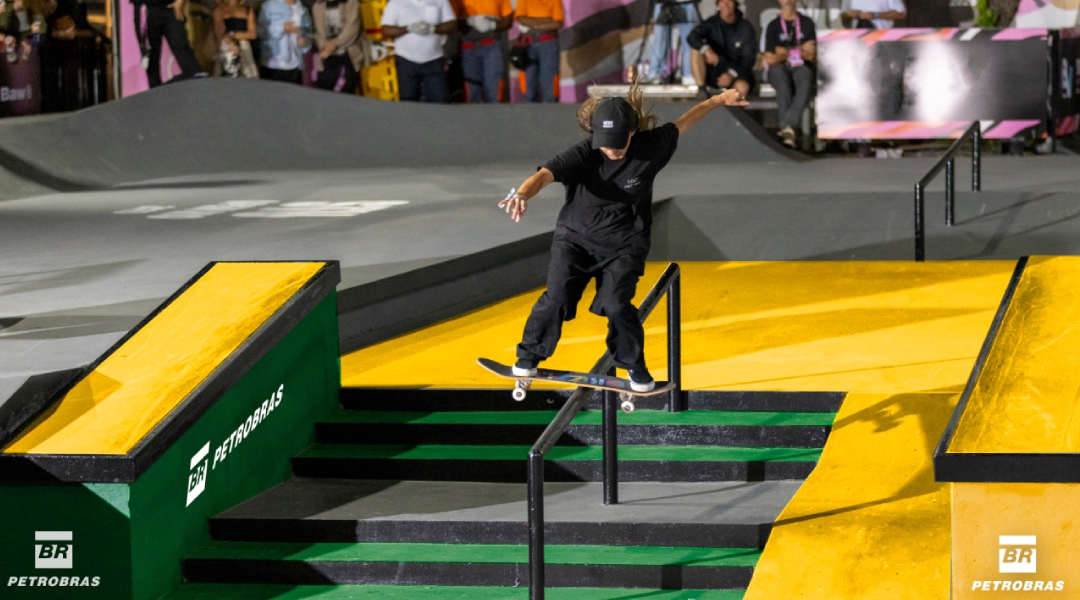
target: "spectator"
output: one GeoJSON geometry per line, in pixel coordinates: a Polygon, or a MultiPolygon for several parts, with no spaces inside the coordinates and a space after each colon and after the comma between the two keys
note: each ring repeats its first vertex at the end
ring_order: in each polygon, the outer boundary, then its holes
{"type": "Polygon", "coordinates": [[[560,61],[558,39],[558,30],[562,27],[564,18],[562,0],[518,0],[516,15],[521,35],[518,42],[528,45],[527,51],[528,65],[525,69],[526,88],[525,99],[530,102],[558,102],[558,79],[560,68],[560,61]]]}
{"type": "Polygon", "coordinates": [[[382,35],[395,42],[395,64],[398,78],[400,99],[404,101],[421,101],[441,103],[446,102],[446,62],[443,49],[444,36],[457,30],[456,18],[448,0],[389,0],[382,18],[382,35]]]}
{"type": "Polygon", "coordinates": [[[254,10],[239,0],[224,0],[214,8],[213,15],[214,32],[219,46],[219,57],[215,65],[215,74],[231,77],[258,78],[258,70],[254,59],[251,42],[256,40],[256,26],[254,10]]]}
{"type": "Polygon", "coordinates": [[[14,38],[18,41],[29,42],[32,37],[41,34],[45,26],[45,17],[42,9],[30,0],[0,0],[0,35],[14,38]]]}
{"type": "Polygon", "coordinates": [[[261,56],[262,66],[260,76],[266,79],[302,84],[303,55],[310,50],[312,37],[312,23],[310,14],[305,6],[298,0],[266,0],[262,5],[258,20],[258,36],[261,42],[261,56]]]}
{"type": "Polygon", "coordinates": [[[755,83],[753,69],[757,53],[756,48],[757,35],[752,25],[745,19],[737,8],[734,0],[717,0],[717,13],[696,27],[688,36],[688,42],[692,49],[691,57],[695,81],[703,93],[707,87],[734,88],[744,97],[748,96],[755,83]]]}
{"type": "Polygon", "coordinates": [[[687,41],[687,37],[692,29],[701,21],[696,5],[696,0],[656,0],[653,16],[652,53],[649,65],[648,76],[650,81],[657,83],[668,81],[681,71],[683,83],[693,82],[690,47],[687,41]],[[679,37],[678,54],[673,65],[669,58],[672,48],[672,27],[677,27],[679,37]]]}
{"type": "MultiPolygon", "coordinates": [[[[145,65],[149,87],[161,86],[160,61],[163,36],[182,71],[174,79],[180,80],[195,77],[201,70],[187,37],[184,21],[185,0],[132,0],[135,7],[135,18],[137,31],[142,31],[141,6],[146,6],[145,29],[145,37],[149,48],[145,65]]],[[[68,17],[65,6],[75,2],[60,2],[60,9],[50,19],[51,37],[71,39],[75,31],[75,22],[68,17]]]]}
{"type": "Polygon", "coordinates": [[[363,58],[361,42],[361,20],[358,0],[317,0],[312,9],[316,44],[319,50],[316,58],[317,86],[323,89],[355,94],[359,78],[358,74],[363,58]],[[338,89],[339,80],[342,84],[338,89]]]}
{"type": "Polygon", "coordinates": [[[816,58],[816,31],[812,20],[796,11],[796,0],[779,0],[781,10],[779,16],[767,25],[765,36],[764,54],[768,69],[768,79],[776,92],[780,127],[779,136],[785,145],[795,148],[795,128],[799,126],[801,116],[810,99],[814,82],[813,64],[816,58]]]}
{"type": "Polygon", "coordinates": [[[842,4],[843,8],[841,19],[845,28],[882,29],[890,29],[894,27],[895,22],[906,18],[906,7],[903,0],[845,0],[842,4]]]}
{"type": "Polygon", "coordinates": [[[513,19],[513,10],[509,0],[452,0],[459,22],[459,27],[462,32],[462,62],[468,102],[499,102],[501,89],[506,67],[506,60],[500,34],[509,28],[513,19]]]}

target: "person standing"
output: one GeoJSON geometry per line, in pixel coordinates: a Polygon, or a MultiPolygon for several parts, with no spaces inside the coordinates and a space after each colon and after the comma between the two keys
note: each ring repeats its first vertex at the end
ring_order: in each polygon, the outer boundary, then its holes
{"type": "Polygon", "coordinates": [[[696,27],[688,36],[688,42],[692,49],[691,57],[695,82],[704,92],[706,87],[735,88],[744,96],[748,96],[755,83],[753,69],[757,54],[756,45],[757,35],[753,26],[739,13],[734,0],[717,0],[717,13],[696,27]]]}
{"type": "Polygon", "coordinates": [[[767,25],[765,36],[764,55],[768,68],[768,78],[776,93],[778,107],[781,142],[790,147],[795,148],[795,129],[799,126],[802,113],[809,102],[814,84],[813,65],[816,59],[816,30],[812,20],[796,11],[796,0],[779,0],[781,10],[779,16],[767,25]]]}
{"type": "Polygon", "coordinates": [[[310,51],[312,36],[312,21],[307,8],[298,0],[266,0],[261,7],[258,22],[259,37],[261,41],[261,56],[262,66],[260,73],[262,78],[298,84],[302,84],[303,55],[310,51]]]}
{"type": "Polygon", "coordinates": [[[421,101],[437,103],[445,103],[447,98],[446,79],[446,63],[443,47],[446,35],[457,30],[456,18],[448,0],[389,0],[382,18],[382,34],[386,39],[394,41],[395,64],[399,86],[399,96],[402,101],[421,101]]]}
{"type": "Polygon", "coordinates": [[[251,45],[256,38],[256,27],[254,11],[241,0],[224,0],[215,7],[212,15],[215,35],[219,46],[219,56],[215,66],[215,74],[230,77],[258,78],[258,71],[251,45]]]}
{"type": "Polygon", "coordinates": [[[517,41],[528,45],[527,53],[528,65],[525,70],[525,100],[529,102],[558,102],[558,82],[560,66],[558,31],[563,26],[564,16],[562,0],[518,0],[516,17],[521,35],[517,41]]]}
{"type": "Polygon", "coordinates": [[[181,74],[175,76],[172,80],[180,80],[194,77],[202,71],[188,40],[185,25],[185,0],[134,0],[136,31],[142,31],[141,7],[146,6],[145,27],[145,36],[148,46],[147,58],[144,62],[149,87],[153,88],[162,84],[160,71],[162,39],[166,41],[181,70],[181,74]]]}
{"type": "Polygon", "coordinates": [[[501,34],[509,28],[513,20],[513,9],[509,0],[452,0],[462,34],[462,67],[466,84],[467,97],[470,103],[483,102],[499,102],[506,69],[506,61],[501,34]]]}
{"type": "Polygon", "coordinates": [[[697,8],[695,0],[656,0],[653,14],[652,53],[648,68],[648,76],[652,82],[664,83],[680,75],[683,84],[692,79],[691,53],[687,38],[690,32],[701,20],[697,8]],[[673,50],[672,31],[677,31],[678,39],[673,50]],[[674,49],[675,56],[671,56],[674,49]]]}
{"type": "Polygon", "coordinates": [[[597,293],[590,311],[608,319],[607,345],[616,367],[628,370],[634,391],[651,391],[656,385],[646,366],[644,351],[644,330],[632,301],[650,248],[653,181],[675,153],[680,136],[718,106],[743,106],[747,105],[739,91],[731,90],[697,104],[675,121],[655,128],[656,118],[642,111],[642,92],[634,80],[627,98],[591,98],[583,103],[577,114],[578,123],[590,136],[547,162],[499,204],[518,223],[527,210],[529,200],[546,186],[557,181],[565,186],[565,203],[559,214],[551,249],[546,290],[536,302],[526,322],[513,371],[520,378],[535,375],[539,362],[553,355],[561,335],[562,322],[575,318],[577,305],[590,279],[596,278],[597,293]]]}
{"type": "Polygon", "coordinates": [[[318,73],[316,86],[323,89],[354,94],[359,80],[358,74],[363,58],[360,36],[361,32],[361,20],[358,0],[317,0],[312,8],[315,40],[318,51],[315,65],[318,73]]]}

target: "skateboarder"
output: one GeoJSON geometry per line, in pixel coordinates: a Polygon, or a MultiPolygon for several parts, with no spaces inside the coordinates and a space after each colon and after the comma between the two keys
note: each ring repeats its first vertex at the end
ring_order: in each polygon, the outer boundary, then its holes
{"type": "Polygon", "coordinates": [[[643,112],[641,92],[635,82],[626,98],[589,98],[578,111],[578,123],[591,136],[550,160],[498,205],[519,222],[527,210],[528,200],[553,181],[565,184],[565,202],[557,219],[545,292],[540,296],[526,322],[513,371],[516,376],[534,376],[539,363],[552,355],[560,338],[562,322],[575,318],[577,305],[590,278],[597,278],[597,294],[590,311],[609,320],[607,343],[616,367],[628,370],[634,391],[650,391],[656,385],[644,362],[644,330],[632,302],[650,245],[653,180],[674,154],[680,136],[718,106],[746,106],[742,93],[732,89],[697,104],[675,121],[655,128],[656,118],[643,112]]]}

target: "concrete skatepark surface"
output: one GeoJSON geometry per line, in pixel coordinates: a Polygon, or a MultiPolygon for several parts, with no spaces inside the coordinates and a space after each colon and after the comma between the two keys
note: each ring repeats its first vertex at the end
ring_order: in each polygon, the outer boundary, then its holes
{"type": "MultiPolygon", "coordinates": [[[[355,319],[342,318],[343,338],[353,348],[422,324],[543,284],[544,236],[551,233],[563,193],[556,185],[543,192],[521,224],[514,224],[493,205],[548,158],[581,138],[572,106],[435,106],[381,102],[273,83],[215,79],[177,84],[77,113],[0,121],[0,338],[0,430],[9,398],[50,393],[111,345],[210,260],[336,259],[342,262],[342,311],[355,309],[355,319]],[[389,328],[349,336],[362,323],[408,312],[389,328]],[[514,263],[496,276],[485,276],[511,246],[514,263]],[[443,286],[413,294],[432,280],[443,286]]],[[[913,255],[911,189],[934,160],[798,159],[780,147],[739,110],[720,109],[683,137],[673,162],[657,180],[653,260],[910,260],[913,255]]],[[[1075,254],[1080,248],[1077,158],[1070,156],[1022,158],[985,157],[982,193],[958,193],[958,225],[943,227],[942,179],[931,185],[927,206],[929,258],[1013,258],[1028,254],[1075,254]]],[[[691,106],[686,102],[656,105],[661,121],[672,120],[691,106]]],[[[966,164],[961,159],[958,190],[967,186],[966,164]]]]}

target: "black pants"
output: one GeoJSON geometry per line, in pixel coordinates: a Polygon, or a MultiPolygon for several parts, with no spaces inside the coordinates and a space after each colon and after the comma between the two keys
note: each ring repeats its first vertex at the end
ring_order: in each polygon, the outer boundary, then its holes
{"type": "Polygon", "coordinates": [[[176,19],[173,9],[163,5],[147,5],[146,14],[147,37],[149,45],[147,76],[149,87],[161,86],[160,61],[163,37],[167,42],[170,49],[183,73],[173,78],[177,80],[193,77],[199,72],[200,68],[193,51],[188,43],[187,34],[183,21],[176,19]]]}
{"type": "Polygon", "coordinates": [[[424,63],[414,63],[399,56],[395,56],[395,63],[397,74],[399,90],[399,97],[401,101],[421,101],[433,103],[446,103],[446,86],[445,59],[441,58],[424,63]]]}
{"type": "Polygon", "coordinates": [[[322,89],[334,91],[339,79],[343,77],[343,85],[340,91],[346,93],[355,94],[359,77],[349,56],[345,55],[332,55],[323,60],[323,70],[318,73],[316,85],[322,89]]]}
{"type": "Polygon", "coordinates": [[[259,66],[260,79],[293,83],[298,85],[302,84],[302,69],[274,69],[269,67],[259,66]]]}
{"type": "Polygon", "coordinates": [[[638,281],[644,271],[644,258],[626,254],[605,257],[593,255],[580,246],[566,242],[555,241],[552,246],[546,290],[537,301],[525,325],[522,341],[517,348],[517,355],[519,359],[541,361],[553,355],[561,335],[562,323],[573,319],[576,315],[577,305],[589,281],[595,277],[597,281],[597,293],[590,311],[609,320],[607,346],[613,357],[615,366],[626,369],[641,369],[645,367],[644,352],[644,331],[636,309],[632,302],[638,281]]]}

